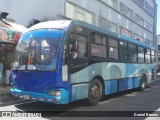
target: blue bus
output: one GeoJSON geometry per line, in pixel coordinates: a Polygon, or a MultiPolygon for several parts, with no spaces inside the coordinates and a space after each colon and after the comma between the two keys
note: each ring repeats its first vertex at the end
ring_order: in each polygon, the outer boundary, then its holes
{"type": "Polygon", "coordinates": [[[83,99],[87,99],[90,105],[95,105],[106,95],[130,89],[137,88],[141,90],[145,89],[145,87],[151,83],[154,76],[154,70],[156,69],[155,56],[155,52],[156,48],[147,44],[143,43],[131,38],[115,33],[106,30],[84,22],[76,20],[61,20],[57,21],[50,21],[37,24],[31,27],[20,39],[17,45],[16,50],[15,58],[13,63],[13,67],[11,71],[11,83],[12,87],[10,90],[12,94],[18,97],[31,100],[59,104],[67,104],[71,102],[83,99]]]}

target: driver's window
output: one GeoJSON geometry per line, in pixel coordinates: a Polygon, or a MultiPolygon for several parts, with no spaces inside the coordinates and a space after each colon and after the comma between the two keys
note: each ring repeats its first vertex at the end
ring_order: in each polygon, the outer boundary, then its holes
{"type": "Polygon", "coordinates": [[[75,59],[78,57],[78,41],[73,39],[70,39],[69,50],[70,48],[70,53],[72,58],[75,59]]]}
{"type": "Polygon", "coordinates": [[[69,40],[70,38],[69,50],[72,57],[72,59],[81,58],[83,58],[87,56],[87,38],[84,36],[76,34],[71,33],[70,36],[69,40]]]}

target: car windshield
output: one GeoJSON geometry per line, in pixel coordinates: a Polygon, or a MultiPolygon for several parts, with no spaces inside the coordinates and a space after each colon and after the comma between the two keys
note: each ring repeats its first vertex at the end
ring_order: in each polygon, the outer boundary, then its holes
{"type": "Polygon", "coordinates": [[[19,41],[16,48],[16,53],[13,65],[13,70],[55,70],[56,68],[57,62],[58,50],[60,43],[61,37],[62,39],[63,32],[62,30],[48,29],[40,29],[42,30],[37,30],[29,32],[23,35],[19,41]]]}

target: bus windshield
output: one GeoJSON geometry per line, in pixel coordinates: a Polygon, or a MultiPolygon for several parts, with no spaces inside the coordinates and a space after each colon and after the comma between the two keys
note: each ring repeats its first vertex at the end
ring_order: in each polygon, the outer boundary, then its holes
{"type": "Polygon", "coordinates": [[[62,30],[48,29],[40,29],[42,30],[37,30],[29,32],[23,35],[24,36],[20,39],[18,44],[16,48],[16,53],[13,65],[13,70],[55,70],[56,68],[58,52],[58,50],[60,43],[61,37],[62,39],[63,32],[62,30]]]}

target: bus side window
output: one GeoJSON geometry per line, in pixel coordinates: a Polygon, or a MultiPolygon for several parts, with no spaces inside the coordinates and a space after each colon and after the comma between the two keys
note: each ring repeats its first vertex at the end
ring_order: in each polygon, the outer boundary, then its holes
{"type": "Polygon", "coordinates": [[[118,41],[116,39],[110,38],[109,39],[109,59],[115,61],[119,60],[118,59],[118,41]]]}
{"type": "Polygon", "coordinates": [[[69,47],[70,48],[70,52],[72,59],[76,59],[78,56],[78,52],[79,44],[77,40],[71,40],[69,47]]]}
{"type": "Polygon", "coordinates": [[[140,63],[144,63],[145,62],[145,58],[144,55],[145,55],[144,52],[145,54],[144,49],[143,47],[138,47],[138,62],[140,63]]]}
{"type": "Polygon", "coordinates": [[[72,59],[74,60],[75,59],[81,61],[87,58],[87,37],[85,37],[85,36],[72,33],[71,33],[69,37],[69,42],[70,40],[69,47],[69,53],[72,59]]]}

